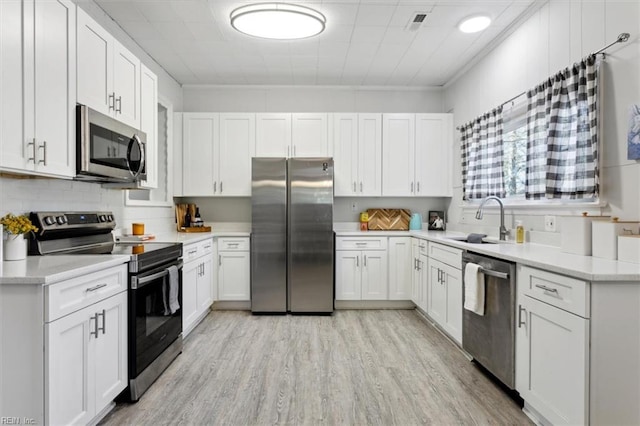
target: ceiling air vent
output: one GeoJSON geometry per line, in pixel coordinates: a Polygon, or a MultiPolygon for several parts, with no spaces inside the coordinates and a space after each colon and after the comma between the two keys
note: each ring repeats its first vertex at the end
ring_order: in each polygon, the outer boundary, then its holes
{"type": "Polygon", "coordinates": [[[427,12],[415,12],[405,27],[406,32],[407,31],[416,31],[421,27],[427,16],[427,12]]]}

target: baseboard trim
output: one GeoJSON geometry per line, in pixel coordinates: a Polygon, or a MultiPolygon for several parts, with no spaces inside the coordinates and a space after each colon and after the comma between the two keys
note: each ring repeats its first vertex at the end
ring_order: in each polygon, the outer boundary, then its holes
{"type": "Polygon", "coordinates": [[[212,310],[251,310],[251,301],[215,301],[212,306],[212,310]]]}
{"type": "Polygon", "coordinates": [[[414,309],[416,305],[412,302],[407,300],[408,301],[369,300],[356,301],[340,300],[335,300],[335,310],[346,309],[414,309]]]}

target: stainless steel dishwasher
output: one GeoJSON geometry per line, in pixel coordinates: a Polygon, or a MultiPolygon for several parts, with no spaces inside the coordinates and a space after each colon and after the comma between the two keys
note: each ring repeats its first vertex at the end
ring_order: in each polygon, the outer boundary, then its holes
{"type": "MultiPolygon", "coordinates": [[[[482,316],[463,308],[463,333],[462,346],[475,360],[511,389],[515,389],[515,323],[516,295],[515,264],[510,262],[474,253],[464,252],[462,258],[463,274],[468,262],[480,265],[485,281],[485,309],[482,316]]],[[[463,279],[463,290],[465,284],[463,279]]]]}

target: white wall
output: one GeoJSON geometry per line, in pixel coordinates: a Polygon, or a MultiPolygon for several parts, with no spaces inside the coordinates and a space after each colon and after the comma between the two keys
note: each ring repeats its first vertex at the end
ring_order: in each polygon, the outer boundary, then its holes
{"type": "Polygon", "coordinates": [[[183,89],[184,105],[183,112],[409,112],[442,113],[442,90],[438,88],[410,89],[360,88],[332,86],[328,87],[254,86],[193,86],[185,85],[183,89]]]}
{"type": "MultiPolygon", "coordinates": [[[[632,38],[626,43],[616,45],[607,51],[602,83],[603,90],[602,107],[604,113],[601,137],[602,143],[602,193],[609,204],[601,212],[630,220],[640,220],[640,162],[626,160],[626,137],[628,125],[628,106],[640,102],[640,2],[624,0],[551,0],[485,57],[463,75],[444,89],[444,112],[453,112],[456,127],[467,122],[516,95],[531,88],[551,75],[610,43],[622,32],[629,32],[632,38]]],[[[454,196],[449,211],[449,218],[463,227],[478,225],[472,215],[460,208],[462,196],[460,162],[458,156],[454,163],[454,196]]],[[[525,229],[543,230],[542,212],[529,211],[524,213],[525,229]]],[[[489,216],[488,220],[493,230],[497,218],[489,216]]],[[[459,152],[459,136],[456,136],[455,152],[459,152]]],[[[523,216],[522,212],[514,211],[515,216],[523,216]]],[[[508,226],[514,222],[510,216],[508,226]]]]}
{"type": "MultiPolygon", "coordinates": [[[[99,184],[69,181],[58,179],[41,179],[0,177],[0,217],[9,212],[17,214],[47,210],[67,211],[72,210],[106,210],[114,212],[118,226],[127,232],[132,222],[145,222],[147,231],[155,233],[165,232],[173,228],[174,212],[172,207],[127,207],[124,203],[124,190],[103,189],[99,184]]],[[[176,111],[182,110],[182,87],[148,55],[109,17],[92,1],[84,0],[77,3],[104,27],[158,76],[158,93],[170,101],[176,111]]]]}

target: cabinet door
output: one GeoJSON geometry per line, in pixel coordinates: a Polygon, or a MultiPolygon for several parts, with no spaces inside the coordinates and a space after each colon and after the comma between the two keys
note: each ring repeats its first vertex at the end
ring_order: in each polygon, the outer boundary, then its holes
{"type": "Polygon", "coordinates": [[[128,376],[127,315],[127,292],[123,292],[90,307],[98,313],[98,338],[93,341],[95,348],[92,365],[95,369],[95,412],[99,413],[113,401],[120,392],[128,386],[128,376]]]}
{"type": "Polygon", "coordinates": [[[360,251],[336,251],[336,300],[361,300],[361,292],[360,251]]]}
{"type": "Polygon", "coordinates": [[[458,343],[462,343],[462,323],[463,315],[462,311],[463,307],[462,286],[462,271],[445,264],[439,266],[443,272],[441,273],[442,277],[445,282],[446,292],[446,318],[445,329],[458,343]]]}
{"type": "Polygon", "coordinates": [[[416,114],[415,166],[416,196],[451,196],[452,186],[452,179],[451,172],[452,168],[451,157],[453,146],[453,122],[451,114],[416,114]]]}
{"type": "Polygon", "coordinates": [[[410,300],[412,297],[412,256],[411,237],[389,237],[389,300],[410,300]]]}
{"type": "Polygon", "coordinates": [[[218,146],[219,130],[219,114],[207,113],[184,113],[183,121],[183,195],[199,196],[214,195],[218,189],[218,175],[214,160],[218,158],[216,150],[218,146]]]}
{"type": "Polygon", "coordinates": [[[127,124],[135,128],[140,128],[140,67],[141,63],[139,59],[118,42],[114,40],[113,53],[113,90],[115,93],[115,117],[127,124]]]}
{"type": "Polygon", "coordinates": [[[412,290],[411,299],[414,304],[422,309],[421,302],[421,294],[420,289],[421,289],[419,262],[420,251],[419,250],[419,245],[418,239],[412,237],[412,290]]]}
{"type": "MultiPolygon", "coordinates": [[[[429,310],[430,291],[429,284],[430,282],[429,259],[426,253],[421,253],[418,258],[419,275],[420,289],[420,306],[424,312],[428,312],[429,310]]],[[[423,244],[427,244],[424,241],[423,244]]]]}
{"type": "Polygon", "coordinates": [[[387,251],[362,251],[362,300],[388,300],[388,264],[387,251]]]}
{"type": "Polygon", "coordinates": [[[428,313],[430,317],[443,327],[445,327],[446,321],[447,298],[446,283],[443,277],[442,272],[444,264],[438,261],[429,258],[428,265],[428,284],[429,288],[428,313]]]}
{"type": "Polygon", "coordinates": [[[200,314],[210,309],[211,305],[213,302],[212,290],[213,270],[213,257],[209,255],[199,260],[199,272],[197,282],[197,297],[198,313],[200,314]]]}
{"type": "Polygon", "coordinates": [[[255,157],[291,157],[291,139],[292,135],[291,122],[291,113],[260,113],[256,115],[256,140],[255,157]]]}
{"type": "Polygon", "coordinates": [[[249,252],[219,252],[218,257],[218,272],[219,300],[238,301],[250,301],[250,257],[249,252]]]}
{"type": "Polygon", "coordinates": [[[110,34],[81,9],[77,7],[77,102],[90,107],[104,114],[112,114],[115,106],[113,96],[113,39],[110,34]]]}
{"type": "Polygon", "coordinates": [[[361,196],[382,196],[382,118],[381,114],[359,114],[358,137],[358,183],[357,188],[361,196]]]}
{"type": "Polygon", "coordinates": [[[146,135],[146,143],[145,147],[146,155],[146,172],[147,176],[146,180],[141,183],[144,188],[157,188],[158,184],[158,140],[157,142],[158,123],[157,76],[145,66],[141,63],[141,80],[140,87],[141,91],[140,98],[140,128],[146,135]]]}
{"type": "Polygon", "coordinates": [[[46,404],[45,423],[53,425],[70,424],[86,424],[94,417],[95,409],[95,400],[94,393],[89,390],[94,389],[93,379],[94,369],[90,365],[90,345],[96,338],[89,333],[94,331],[97,319],[94,310],[90,306],[45,325],[45,398],[46,404]]]}
{"type": "Polygon", "coordinates": [[[296,113],[292,115],[292,157],[328,157],[328,126],[326,113],[296,113]]]}
{"type": "Polygon", "coordinates": [[[76,172],[75,153],[76,60],[76,5],[70,1],[35,1],[35,16],[34,71],[33,75],[34,87],[33,93],[25,92],[25,111],[34,111],[33,117],[28,113],[25,117],[25,132],[28,140],[34,139],[36,144],[36,170],[43,173],[69,177],[74,177],[76,172]]]}
{"type": "Polygon", "coordinates": [[[23,91],[25,83],[24,79],[22,42],[24,21],[22,11],[22,3],[18,1],[12,2],[0,1],[0,94],[0,153],[0,167],[21,170],[27,169],[31,170],[34,166],[34,146],[23,137],[23,91]]]}
{"type": "Polygon", "coordinates": [[[183,329],[186,337],[198,315],[197,289],[198,283],[198,276],[200,264],[201,263],[197,260],[183,264],[183,273],[182,304],[182,317],[183,329]]]}
{"type": "Polygon", "coordinates": [[[383,171],[382,196],[411,196],[415,194],[414,170],[414,147],[415,131],[414,122],[415,118],[414,114],[383,114],[383,141],[382,145],[383,149],[383,171]]]}
{"type": "Polygon", "coordinates": [[[217,195],[228,196],[251,196],[251,159],[254,155],[255,145],[255,114],[231,113],[220,114],[220,141],[218,161],[219,173],[219,185],[217,195]]]}
{"type": "Polygon", "coordinates": [[[334,196],[352,196],[359,193],[359,188],[357,187],[358,177],[358,114],[333,114],[334,172],[334,196]]]}
{"type": "Polygon", "coordinates": [[[589,340],[589,321],[578,316],[526,296],[520,295],[520,316],[523,320],[517,330],[516,345],[516,387],[522,398],[552,424],[588,424],[588,385],[589,367],[588,362],[589,340]]]}

